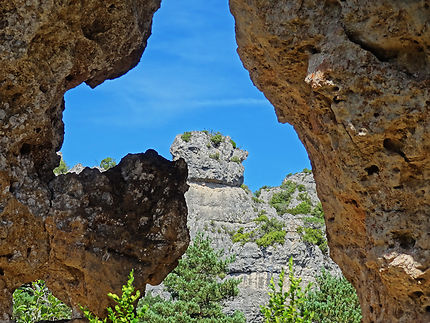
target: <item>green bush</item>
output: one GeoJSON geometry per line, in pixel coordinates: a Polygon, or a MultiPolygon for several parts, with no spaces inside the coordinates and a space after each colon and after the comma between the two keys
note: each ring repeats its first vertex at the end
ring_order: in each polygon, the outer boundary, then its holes
{"type": "Polygon", "coordinates": [[[264,200],[258,198],[254,196],[253,195],[252,199],[254,202],[259,203],[264,203],[264,200]]]}
{"type": "Polygon", "coordinates": [[[186,142],[189,142],[191,138],[192,134],[191,132],[185,132],[181,135],[181,139],[186,142]]]}
{"type": "Polygon", "coordinates": [[[240,187],[248,193],[252,192],[251,191],[247,185],[243,184],[242,183],[240,187]]]}
{"type": "Polygon", "coordinates": [[[212,159],[214,159],[219,161],[220,160],[220,156],[219,152],[215,152],[217,153],[211,154],[208,156],[212,159]]]}
{"type": "Polygon", "coordinates": [[[311,205],[308,201],[303,201],[295,207],[291,209],[287,209],[286,212],[287,213],[294,215],[301,214],[309,214],[311,211],[312,206],[311,205]]]}
{"type": "Polygon", "coordinates": [[[111,168],[116,166],[116,162],[113,158],[109,157],[108,157],[104,159],[100,162],[100,167],[104,169],[105,170],[107,170],[111,168]]]}
{"type": "Polygon", "coordinates": [[[298,186],[297,184],[297,188],[299,192],[302,192],[306,190],[305,186],[303,184],[299,184],[298,186]]]}
{"type": "Polygon", "coordinates": [[[255,234],[255,231],[253,230],[249,232],[244,233],[244,228],[240,228],[233,234],[232,238],[232,242],[235,243],[241,243],[242,245],[248,242],[252,241],[253,238],[255,234]]]}
{"type": "Polygon", "coordinates": [[[266,248],[277,243],[283,245],[285,242],[286,231],[280,230],[279,231],[275,231],[269,232],[265,234],[260,238],[256,239],[256,243],[259,247],[263,247],[266,248]]]}
{"type": "Polygon", "coordinates": [[[297,230],[302,236],[303,241],[304,241],[311,244],[317,245],[324,254],[327,254],[328,250],[327,241],[324,233],[321,228],[315,228],[311,227],[299,226],[297,230]]]}
{"type": "Polygon", "coordinates": [[[270,198],[269,204],[276,209],[277,213],[281,215],[287,212],[289,204],[290,204],[292,197],[296,189],[297,185],[295,182],[291,181],[285,181],[281,186],[282,191],[277,193],[273,194],[271,200],[270,198]]]}
{"type": "Polygon", "coordinates": [[[311,174],[312,172],[312,170],[305,168],[304,168],[302,172],[304,173],[311,174]]]}
{"type": "Polygon", "coordinates": [[[53,169],[53,171],[55,175],[66,174],[69,170],[70,169],[63,159],[61,156],[60,165],[53,169]]]}
{"type": "Polygon", "coordinates": [[[232,162],[241,163],[241,159],[239,157],[235,156],[231,157],[230,161],[232,162]]]}
{"type": "Polygon", "coordinates": [[[127,284],[122,286],[122,293],[121,297],[117,295],[112,293],[108,293],[108,296],[114,300],[118,304],[112,309],[111,307],[107,308],[108,318],[100,319],[92,313],[87,309],[81,307],[85,317],[89,320],[90,323],[104,323],[108,320],[114,323],[138,323],[143,317],[144,313],[148,310],[148,306],[141,306],[136,311],[133,304],[139,299],[140,295],[140,291],[138,291],[133,295],[134,291],[133,282],[134,281],[133,270],[129,273],[127,284]]]}
{"type": "Polygon", "coordinates": [[[284,292],[284,284],[285,272],[283,268],[279,277],[278,288],[276,288],[273,277],[272,277],[269,287],[271,291],[269,293],[269,302],[266,306],[261,306],[261,312],[263,315],[266,323],[312,323],[314,313],[306,308],[305,304],[307,300],[306,296],[312,286],[309,283],[303,291],[301,285],[301,278],[294,277],[293,260],[291,257],[288,264],[289,268],[289,285],[288,290],[284,292]]]}
{"type": "Polygon", "coordinates": [[[211,246],[211,241],[199,232],[174,271],[169,274],[164,281],[165,288],[171,295],[171,300],[166,300],[149,294],[140,301],[139,305],[147,308],[143,316],[144,322],[157,323],[195,322],[202,323],[216,322],[231,323],[245,323],[245,318],[241,312],[236,312],[231,316],[223,313],[222,302],[237,295],[239,291],[237,287],[241,280],[229,278],[225,280],[228,265],[233,261],[234,257],[225,258],[222,250],[215,251],[211,246]]]}
{"type": "Polygon", "coordinates": [[[13,295],[13,319],[18,323],[31,322],[35,322],[43,320],[51,320],[70,319],[72,310],[54,296],[52,294],[47,288],[44,281],[38,279],[38,281],[31,283],[31,287],[27,285],[16,289],[13,295]]]}
{"type": "Polygon", "coordinates": [[[231,143],[234,149],[238,148],[237,147],[236,143],[231,139],[230,138],[230,143],[231,143]]]}
{"type": "Polygon", "coordinates": [[[217,146],[221,143],[224,139],[222,135],[223,134],[217,133],[216,134],[211,136],[211,140],[214,145],[217,146]]]}
{"type": "Polygon", "coordinates": [[[315,207],[311,212],[311,215],[318,218],[323,219],[324,219],[324,213],[321,202],[318,202],[318,203],[315,207]]]}
{"type": "Polygon", "coordinates": [[[335,277],[328,272],[323,270],[321,275],[316,278],[317,288],[309,292],[305,306],[308,311],[316,313],[315,314],[313,321],[320,323],[330,323],[334,322],[341,323],[360,323],[362,316],[359,301],[354,287],[343,277],[335,277]]]}
{"type": "Polygon", "coordinates": [[[256,191],[255,190],[254,195],[258,198],[260,195],[262,190],[265,189],[269,189],[272,187],[270,186],[265,185],[263,186],[256,191]]]}

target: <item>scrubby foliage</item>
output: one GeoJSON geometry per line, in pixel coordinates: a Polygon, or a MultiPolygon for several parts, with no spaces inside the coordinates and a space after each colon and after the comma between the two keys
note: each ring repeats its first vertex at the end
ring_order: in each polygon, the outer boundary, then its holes
{"type": "Polygon", "coordinates": [[[269,287],[271,291],[269,293],[269,302],[266,306],[261,306],[261,312],[263,315],[266,323],[312,323],[312,320],[314,313],[306,308],[305,304],[307,300],[307,294],[311,288],[311,284],[307,284],[306,288],[302,289],[301,284],[302,279],[294,277],[293,262],[292,256],[288,262],[289,270],[288,276],[289,280],[289,288],[284,293],[284,284],[285,272],[283,268],[279,278],[278,287],[277,289],[273,277],[272,278],[269,287]]]}
{"type": "Polygon", "coordinates": [[[357,323],[361,322],[362,315],[358,297],[354,288],[344,277],[336,277],[324,270],[316,279],[317,284],[316,288],[308,293],[305,308],[310,312],[315,312],[314,321],[320,323],[330,323],[334,322],[339,323],[357,323]]]}
{"type": "Polygon", "coordinates": [[[279,244],[283,245],[285,241],[286,231],[283,229],[285,225],[284,223],[274,218],[268,218],[265,211],[261,211],[258,217],[254,221],[259,225],[256,229],[249,231],[245,232],[244,228],[239,228],[232,236],[232,241],[235,243],[240,243],[244,244],[247,242],[254,242],[260,247],[266,248],[272,245],[279,244]]]}
{"type": "Polygon", "coordinates": [[[67,165],[62,157],[61,158],[60,163],[58,167],[54,168],[53,172],[54,172],[55,175],[66,174],[69,170],[70,169],[68,165],[67,165]]]}
{"type": "Polygon", "coordinates": [[[230,138],[230,143],[231,143],[234,149],[238,148],[237,147],[236,143],[231,139],[230,138]]]}
{"type": "Polygon", "coordinates": [[[116,160],[110,157],[107,157],[101,161],[99,166],[105,170],[107,170],[111,168],[116,166],[116,160]]]}
{"type": "Polygon", "coordinates": [[[241,159],[237,156],[232,156],[234,157],[231,157],[230,161],[232,162],[241,163],[241,159]]]}
{"type": "Polygon", "coordinates": [[[236,312],[231,316],[223,314],[221,302],[237,295],[239,291],[237,287],[241,280],[236,279],[225,279],[227,272],[227,267],[234,259],[233,257],[225,258],[222,250],[217,251],[212,248],[210,239],[205,238],[201,233],[197,235],[174,271],[168,275],[164,281],[165,288],[171,295],[171,299],[167,300],[149,295],[143,297],[139,304],[148,308],[143,317],[145,322],[155,323],[184,322],[196,322],[201,323],[206,322],[245,323],[245,318],[241,312],[236,312]]]}
{"type": "Polygon", "coordinates": [[[262,190],[266,189],[270,189],[272,187],[270,186],[265,185],[263,186],[256,191],[255,190],[254,195],[258,198],[260,197],[261,193],[262,190]]]}
{"type": "Polygon", "coordinates": [[[221,133],[217,132],[216,134],[211,135],[211,138],[210,139],[212,143],[216,146],[218,146],[224,139],[221,133]]]}
{"type": "Polygon", "coordinates": [[[297,231],[301,234],[303,241],[312,244],[317,245],[324,254],[327,254],[328,250],[327,242],[324,231],[324,214],[320,201],[309,213],[312,214],[304,219],[304,225],[298,227],[297,231]]]}
{"type": "Polygon", "coordinates": [[[281,186],[282,191],[274,194],[273,195],[269,202],[270,205],[276,209],[277,213],[281,215],[286,213],[287,211],[293,195],[296,189],[297,185],[295,182],[289,181],[285,181],[281,186]]]}
{"type": "Polygon", "coordinates": [[[219,152],[215,152],[217,153],[211,154],[209,156],[210,158],[218,161],[220,160],[220,156],[219,152]]]}
{"type": "Polygon", "coordinates": [[[54,296],[52,294],[47,288],[44,281],[38,280],[32,283],[16,289],[13,295],[13,319],[18,323],[35,322],[43,320],[50,320],[71,319],[71,309],[54,296]]]}
{"type": "Polygon", "coordinates": [[[181,135],[181,139],[186,142],[189,142],[191,139],[192,133],[190,132],[185,132],[181,135]]]}

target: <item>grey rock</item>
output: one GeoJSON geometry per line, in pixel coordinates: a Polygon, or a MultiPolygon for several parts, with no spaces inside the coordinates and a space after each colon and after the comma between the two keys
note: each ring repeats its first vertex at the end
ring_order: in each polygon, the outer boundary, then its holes
{"type": "MultiPolygon", "coordinates": [[[[198,232],[202,232],[212,240],[213,247],[217,249],[223,249],[228,253],[236,256],[235,260],[230,266],[227,278],[232,277],[242,279],[239,295],[225,303],[225,312],[232,314],[235,310],[243,311],[248,322],[261,322],[260,306],[268,302],[268,288],[272,275],[277,279],[283,267],[287,270],[289,257],[293,257],[296,277],[301,277],[304,284],[315,281],[316,276],[320,273],[323,267],[335,275],[341,275],[340,270],[335,263],[316,246],[304,242],[297,230],[298,226],[303,225],[303,219],[309,215],[296,215],[288,214],[278,215],[276,211],[269,203],[273,195],[281,191],[282,187],[277,187],[262,189],[257,200],[249,190],[238,187],[234,187],[220,184],[200,182],[189,182],[190,187],[185,196],[188,209],[188,225],[191,237],[194,238],[198,232]],[[266,216],[284,222],[286,234],[284,245],[275,244],[266,248],[260,247],[254,242],[240,243],[233,243],[232,236],[241,227],[245,232],[258,228],[255,220],[261,212],[265,212],[266,216]]],[[[205,134],[192,132],[195,141],[182,144],[180,136],[176,137],[172,149],[178,157],[191,155],[192,164],[188,165],[190,173],[199,174],[198,160],[191,151],[202,151],[201,146],[206,146],[207,139],[205,134]],[[187,150],[183,153],[180,147],[187,150]]],[[[306,192],[310,199],[311,204],[315,207],[319,202],[316,192],[315,182],[311,173],[299,173],[285,177],[284,182],[292,181],[301,186],[302,192],[297,189],[292,195],[290,207],[296,207],[301,201],[298,194],[306,192]]],[[[162,285],[147,287],[152,294],[168,297],[162,285]]],[[[229,171],[218,166],[217,172],[229,171]]]]}
{"type": "Polygon", "coordinates": [[[189,171],[189,176],[188,181],[193,182],[216,183],[231,186],[240,186],[244,179],[243,175],[244,169],[242,162],[248,157],[248,152],[242,150],[234,147],[229,136],[223,136],[220,144],[215,144],[211,139],[215,134],[202,131],[192,131],[189,140],[184,140],[182,135],[176,136],[170,150],[174,160],[184,158],[188,165],[189,171]]]}

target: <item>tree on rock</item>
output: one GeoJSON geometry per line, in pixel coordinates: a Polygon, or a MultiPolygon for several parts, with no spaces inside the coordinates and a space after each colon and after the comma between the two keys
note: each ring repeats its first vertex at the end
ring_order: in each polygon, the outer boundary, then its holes
{"type": "Polygon", "coordinates": [[[116,166],[116,162],[113,158],[109,157],[108,157],[104,159],[100,162],[100,167],[104,169],[105,170],[107,170],[115,166],[116,166]]]}
{"type": "Polygon", "coordinates": [[[149,307],[144,316],[145,322],[158,323],[173,322],[177,323],[188,322],[202,322],[245,323],[245,318],[242,312],[237,311],[231,316],[223,314],[221,302],[238,294],[239,279],[225,279],[227,267],[234,259],[233,257],[225,259],[223,250],[214,250],[211,246],[211,241],[200,233],[196,237],[174,271],[168,275],[164,281],[165,289],[171,294],[171,300],[166,300],[158,296],[146,295],[141,301],[139,305],[149,307]]]}

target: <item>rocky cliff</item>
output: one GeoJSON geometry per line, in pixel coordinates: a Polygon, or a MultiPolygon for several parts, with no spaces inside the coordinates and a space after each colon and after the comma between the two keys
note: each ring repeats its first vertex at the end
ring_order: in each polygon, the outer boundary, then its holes
{"type": "MultiPolygon", "coordinates": [[[[247,156],[247,152],[237,148],[230,143],[231,138],[222,136],[222,144],[219,149],[213,146],[211,139],[215,135],[202,132],[192,132],[189,140],[182,139],[182,135],[177,135],[171,148],[174,159],[180,156],[186,158],[189,174],[200,174],[198,182],[189,179],[190,188],[185,195],[188,209],[188,225],[192,238],[200,231],[212,239],[215,248],[227,250],[231,254],[236,255],[236,259],[229,269],[229,276],[242,279],[239,296],[226,304],[226,311],[233,313],[236,309],[244,312],[248,322],[260,322],[259,306],[268,301],[268,286],[272,275],[278,277],[281,269],[287,267],[288,258],[293,257],[297,276],[303,277],[304,282],[313,281],[323,267],[337,275],[341,272],[328,256],[323,246],[324,254],[318,246],[304,242],[298,229],[304,226],[304,219],[309,218],[313,210],[318,207],[319,200],[316,194],[315,184],[311,172],[288,175],[281,187],[267,187],[260,190],[257,197],[244,186],[232,186],[230,180],[222,183],[221,179],[243,177],[243,166],[240,161],[231,162],[231,156],[247,156]],[[284,214],[279,207],[279,213],[273,206],[273,196],[287,191],[291,192],[284,214]],[[279,231],[285,235],[279,242],[271,241],[272,234],[279,231]],[[301,214],[291,210],[298,210],[300,204],[304,205],[303,200],[309,207],[301,214]],[[262,225],[269,221],[273,227],[263,233],[262,225]],[[219,153],[219,158],[215,160],[209,157],[216,148],[219,153]],[[238,167],[231,167],[227,163],[236,163],[238,167]],[[208,162],[196,163],[208,159],[212,159],[208,162]],[[214,178],[219,181],[214,184],[214,178]]],[[[159,294],[162,286],[148,289],[159,294]]],[[[324,227],[319,228],[324,232],[324,227]]]]}
{"type": "Polygon", "coordinates": [[[64,132],[62,114],[65,104],[62,96],[67,90],[83,82],[94,87],[106,80],[120,76],[138,63],[151,31],[152,16],[161,4],[159,0],[137,1],[110,0],[106,1],[42,1],[0,0],[0,321],[9,322],[12,309],[12,292],[20,285],[43,278],[53,293],[76,310],[78,303],[101,315],[108,302],[107,292],[114,291],[118,293],[124,280],[131,268],[135,268],[136,282],[142,289],[147,282],[159,283],[173,267],[188,245],[185,199],[187,168],[182,160],[171,162],[159,156],[154,151],[126,156],[118,166],[104,173],[87,169],[79,174],[70,174],[54,177],[53,170],[60,161],[56,153],[62,145],[64,132]]]}
{"type": "Polygon", "coordinates": [[[230,7],[236,21],[236,36],[239,54],[254,83],[274,105],[279,121],[292,123],[308,152],[317,185],[317,189],[325,211],[328,237],[332,257],[358,291],[365,322],[430,322],[430,272],[429,217],[430,195],[430,8],[429,1],[346,0],[336,1],[294,0],[230,0],[230,7]]]}

